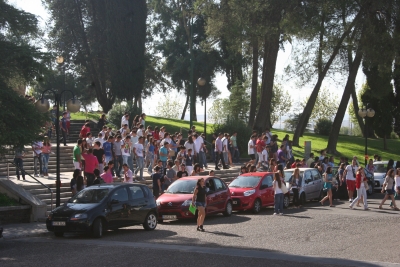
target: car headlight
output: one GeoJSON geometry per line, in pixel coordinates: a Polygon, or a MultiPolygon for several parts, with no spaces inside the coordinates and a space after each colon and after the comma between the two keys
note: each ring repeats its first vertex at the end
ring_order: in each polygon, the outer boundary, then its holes
{"type": "Polygon", "coordinates": [[[249,196],[255,193],[255,189],[250,190],[246,191],[242,194],[244,194],[244,196],[249,196]]]}
{"type": "Polygon", "coordinates": [[[79,213],[81,214],[76,214],[71,217],[70,220],[74,221],[79,220],[87,219],[87,214],[85,213],[79,213]]]}
{"type": "Polygon", "coordinates": [[[187,200],[183,202],[182,206],[189,206],[193,203],[192,202],[191,200],[187,200]]]}
{"type": "Polygon", "coordinates": [[[160,201],[156,201],[156,205],[159,206],[161,205],[161,202],[160,201]]]}

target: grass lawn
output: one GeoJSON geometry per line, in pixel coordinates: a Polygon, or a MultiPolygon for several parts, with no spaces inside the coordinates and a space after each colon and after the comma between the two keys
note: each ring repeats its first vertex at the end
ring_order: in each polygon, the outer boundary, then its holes
{"type": "Polygon", "coordinates": [[[87,112],[89,113],[83,112],[79,112],[75,113],[71,113],[71,119],[74,120],[93,120],[97,121],[100,117],[101,113],[93,113],[87,112]]]}
{"type": "MultiPolygon", "coordinates": [[[[171,133],[180,132],[182,127],[182,133],[185,136],[190,127],[190,122],[188,121],[173,119],[168,119],[160,117],[147,116],[146,119],[146,127],[148,126],[152,126],[154,130],[155,125],[156,126],[160,127],[165,125],[167,132],[171,133]]],[[[201,133],[204,132],[204,122],[194,122],[194,126],[197,128],[195,129],[201,133]]],[[[207,124],[207,135],[211,134],[212,132],[212,128],[213,124],[207,124]]]]}

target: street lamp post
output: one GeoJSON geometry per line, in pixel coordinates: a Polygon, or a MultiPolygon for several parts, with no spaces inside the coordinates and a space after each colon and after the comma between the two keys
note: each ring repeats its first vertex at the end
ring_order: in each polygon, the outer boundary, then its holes
{"type": "MultiPolygon", "coordinates": [[[[62,65],[63,73],[63,90],[65,90],[66,80],[65,71],[65,67],[64,58],[62,56],[58,56],[56,57],[56,61],[61,67],[62,65]]],[[[66,108],[66,99],[64,94],[63,101],[63,109],[65,112],[66,108]]]]}
{"type": "MultiPolygon", "coordinates": [[[[206,96],[204,96],[204,134],[206,137],[206,96]]],[[[204,78],[200,77],[197,81],[197,84],[201,87],[202,87],[206,84],[206,80],[204,78]]]]}
{"type": "Polygon", "coordinates": [[[365,145],[365,166],[367,166],[368,156],[368,135],[367,130],[368,132],[367,123],[367,117],[371,117],[370,118],[374,117],[375,113],[375,112],[372,108],[368,108],[367,109],[368,105],[367,103],[366,108],[363,108],[358,111],[358,115],[364,119],[364,127],[365,145]]]}
{"type": "Polygon", "coordinates": [[[67,103],[67,107],[70,112],[74,113],[79,111],[81,104],[79,100],[75,99],[75,95],[71,90],[67,90],[57,91],[50,89],[43,91],[41,98],[36,101],[35,105],[39,112],[45,113],[49,111],[50,105],[48,100],[44,98],[44,94],[49,91],[53,93],[56,107],[56,138],[57,142],[56,153],[56,207],[60,206],[60,188],[61,184],[60,175],[60,138],[59,133],[60,129],[59,124],[59,106],[62,100],[62,95],[66,92],[71,92],[73,97],[67,103]]]}

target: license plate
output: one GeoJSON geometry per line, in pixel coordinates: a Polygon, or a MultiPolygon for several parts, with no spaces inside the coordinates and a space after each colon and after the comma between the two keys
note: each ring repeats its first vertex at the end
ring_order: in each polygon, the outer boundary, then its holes
{"type": "Polygon", "coordinates": [[[55,226],[65,226],[66,224],[66,222],[62,221],[53,221],[52,225],[55,226]]]}
{"type": "Polygon", "coordinates": [[[162,215],[162,218],[165,219],[175,219],[178,217],[175,215],[162,215]]]}
{"type": "Polygon", "coordinates": [[[237,203],[237,201],[233,201],[233,204],[236,205],[237,203]]]}

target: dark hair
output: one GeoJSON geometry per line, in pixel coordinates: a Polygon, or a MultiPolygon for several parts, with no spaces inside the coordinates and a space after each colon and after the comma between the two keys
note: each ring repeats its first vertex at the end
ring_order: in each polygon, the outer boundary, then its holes
{"type": "Polygon", "coordinates": [[[169,167],[173,167],[174,165],[175,164],[171,161],[170,161],[167,163],[169,167]]]}
{"type": "Polygon", "coordinates": [[[113,161],[109,161],[108,164],[108,166],[114,164],[114,162],[113,161]]]}
{"type": "Polygon", "coordinates": [[[330,166],[328,166],[325,172],[328,174],[331,174],[332,172],[332,167],[330,166]]]}
{"type": "Polygon", "coordinates": [[[84,189],[84,180],[82,176],[80,175],[79,175],[76,180],[78,181],[76,181],[77,185],[77,191],[82,191],[80,190],[84,189]]]}
{"type": "Polygon", "coordinates": [[[387,171],[390,171],[388,170],[394,167],[394,160],[393,159],[389,159],[387,166],[387,171]]]}
{"type": "Polygon", "coordinates": [[[73,173],[73,178],[77,178],[80,174],[81,170],[77,169],[75,169],[73,173]]]}
{"type": "Polygon", "coordinates": [[[97,141],[94,143],[100,147],[101,145],[100,141],[97,141]]]}
{"type": "Polygon", "coordinates": [[[100,175],[100,171],[97,169],[96,168],[93,172],[95,176],[99,176],[100,175]]]}
{"type": "Polygon", "coordinates": [[[106,165],[103,169],[104,172],[107,172],[109,169],[108,165],[107,167],[106,165]]]}
{"type": "Polygon", "coordinates": [[[281,189],[282,184],[281,177],[280,179],[280,175],[277,171],[274,175],[274,181],[277,181],[279,189],[280,187],[281,189]]]}
{"type": "Polygon", "coordinates": [[[161,168],[159,166],[155,166],[154,169],[156,172],[160,171],[161,168]]]}
{"type": "Polygon", "coordinates": [[[197,181],[197,185],[196,183],[197,187],[198,189],[201,185],[200,184],[201,180],[205,180],[203,178],[199,178],[197,181]]]}
{"type": "Polygon", "coordinates": [[[121,166],[126,167],[127,167],[129,166],[125,163],[121,166]]]}
{"type": "Polygon", "coordinates": [[[78,139],[77,142],[78,145],[81,145],[82,143],[82,139],[78,139]]]}

